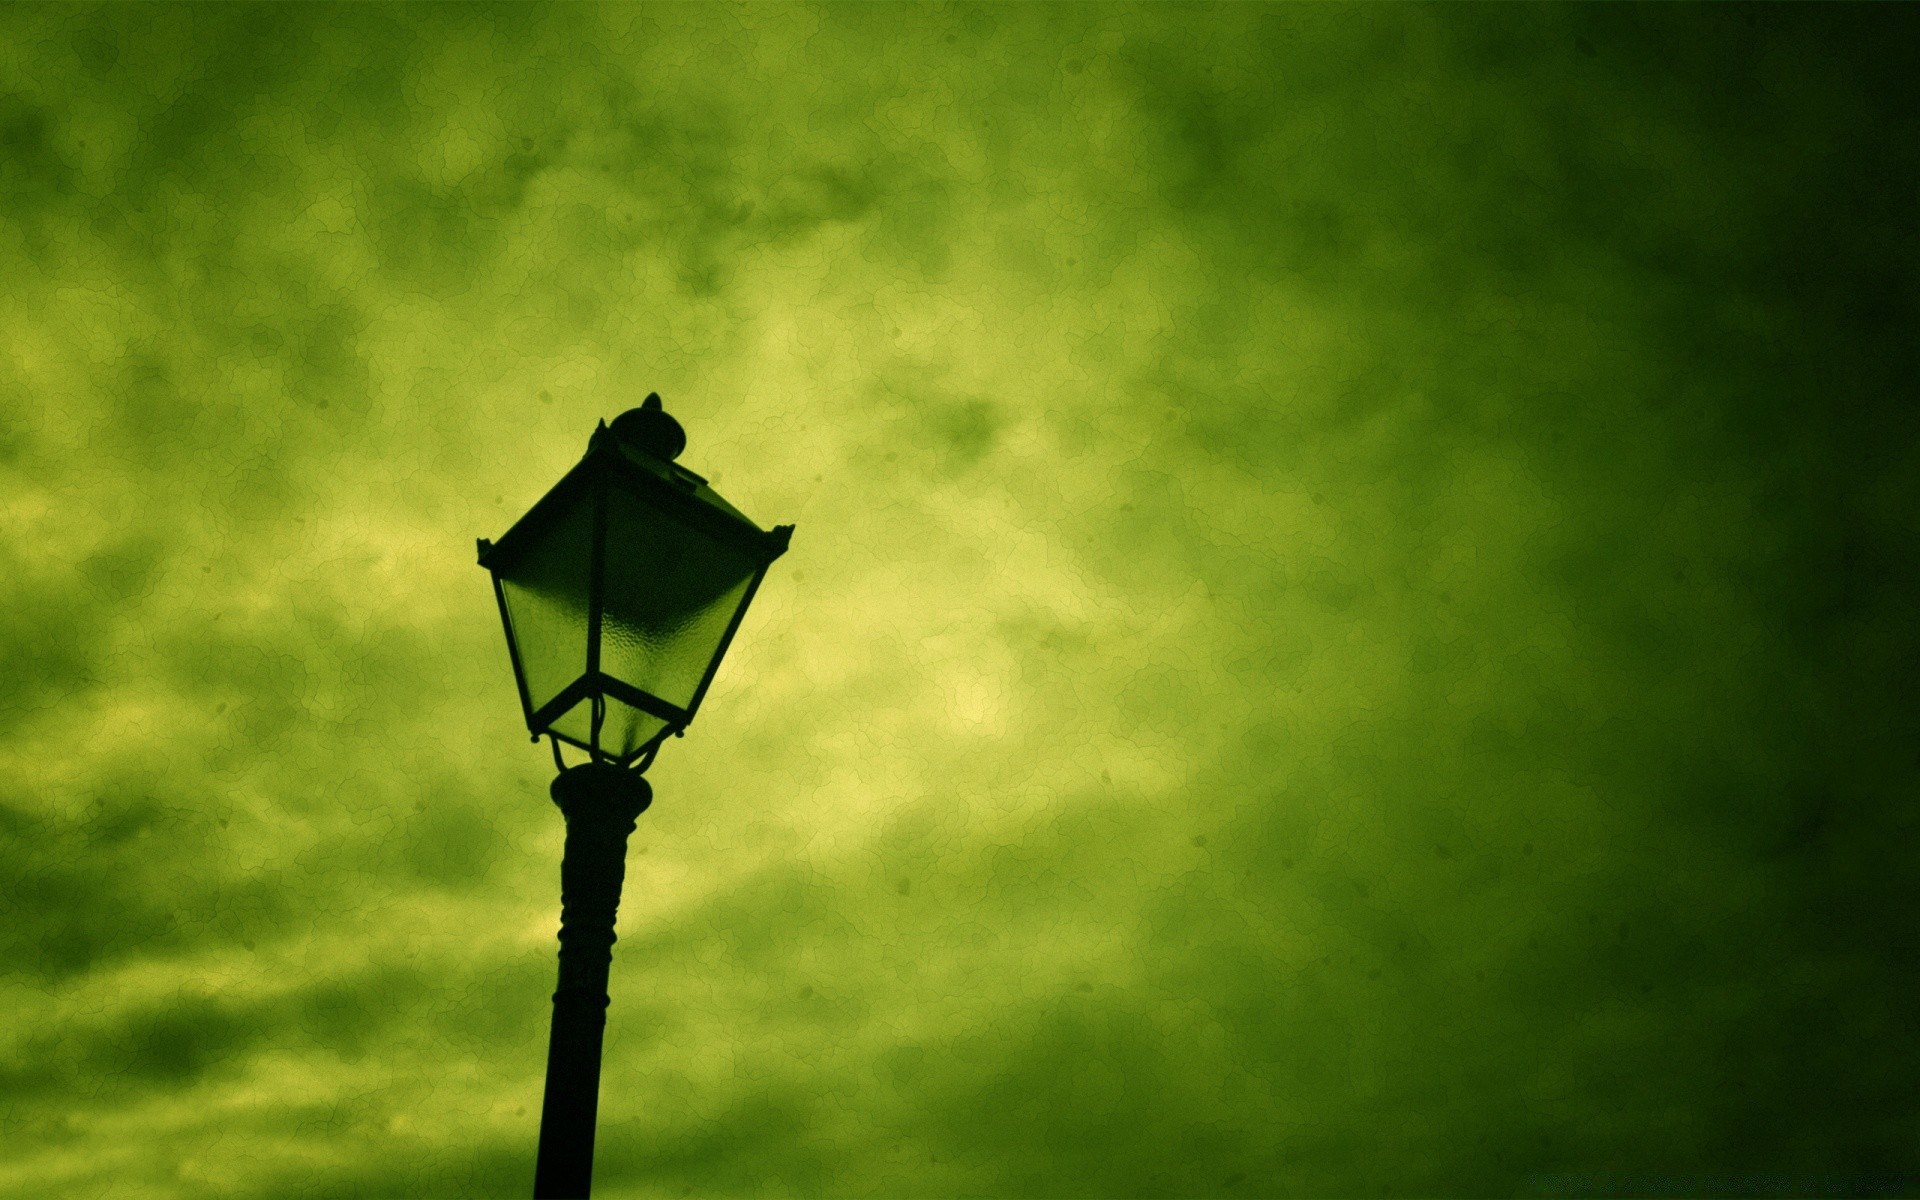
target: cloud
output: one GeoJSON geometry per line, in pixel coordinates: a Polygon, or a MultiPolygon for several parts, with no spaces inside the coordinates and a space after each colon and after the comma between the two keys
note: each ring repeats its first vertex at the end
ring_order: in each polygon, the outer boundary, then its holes
{"type": "Polygon", "coordinates": [[[722,9],[654,5],[631,9],[10,9],[0,50],[0,877],[6,878],[0,1046],[1,1181],[22,1193],[502,1195],[528,1185],[538,1115],[562,831],[542,749],[526,745],[474,537],[496,537],[576,459],[592,426],[659,390],[690,433],[686,460],[756,519],[798,524],[693,726],[650,770],[659,799],[633,838],[613,979],[597,1162],[603,1194],[1226,1195],[1632,1191],[1642,1179],[1829,1180],[1866,1195],[1919,1173],[1906,1137],[1912,751],[1912,245],[1901,206],[1914,116],[1894,84],[1903,12],[1185,8],[722,9]]]}

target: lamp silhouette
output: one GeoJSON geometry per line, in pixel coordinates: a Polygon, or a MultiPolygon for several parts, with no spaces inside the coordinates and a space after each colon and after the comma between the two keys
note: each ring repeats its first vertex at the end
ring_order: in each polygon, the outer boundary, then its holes
{"type": "Polygon", "coordinates": [[[652,796],[643,774],[668,736],[681,734],[692,720],[767,569],[787,548],[793,526],[762,530],[710,488],[705,479],[673,461],[687,443],[680,425],[651,393],[642,405],[595,429],[583,458],[496,543],[478,540],[479,564],[491,573],[524,715],[533,741],[548,737],[558,772],[550,791],[566,822],[559,959],[534,1189],[535,1200],[572,1200],[589,1196],[608,977],[628,837],[652,796]],[[560,743],[586,751],[587,760],[568,767],[560,743]]]}

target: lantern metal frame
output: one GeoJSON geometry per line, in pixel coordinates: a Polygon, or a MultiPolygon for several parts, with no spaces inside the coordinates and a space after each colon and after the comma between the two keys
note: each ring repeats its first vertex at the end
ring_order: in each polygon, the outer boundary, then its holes
{"type": "Polygon", "coordinates": [[[666,737],[682,734],[696,714],[769,566],[786,551],[794,526],[786,525],[764,531],[713,491],[704,476],[624,442],[602,421],[590,440],[587,454],[496,542],[477,539],[478,561],[491,575],[525,719],[533,742],[545,736],[566,744],[588,752],[594,762],[607,761],[625,768],[645,756],[648,763],[666,737]],[[756,567],[687,705],[683,708],[601,670],[601,636],[604,611],[609,497],[618,488],[645,506],[745,555],[756,567]],[[581,503],[592,504],[584,671],[536,711],[502,578],[581,503]],[[607,696],[666,723],[662,729],[633,751],[616,755],[598,745],[607,696]],[[552,727],[584,700],[593,705],[586,742],[552,727]]]}

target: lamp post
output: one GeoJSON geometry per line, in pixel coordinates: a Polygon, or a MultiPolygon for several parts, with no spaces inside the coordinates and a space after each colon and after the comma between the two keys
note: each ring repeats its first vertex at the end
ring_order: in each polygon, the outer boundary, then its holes
{"type": "Polygon", "coordinates": [[[566,822],[559,960],[534,1190],[535,1200],[571,1200],[589,1195],[609,968],[628,837],[652,797],[643,774],[668,736],[681,734],[693,718],[769,565],[786,550],[793,526],[764,531],[711,490],[705,479],[675,462],[687,439],[655,395],[594,432],[583,458],[496,543],[479,539],[479,563],[491,574],[531,740],[548,737],[558,772],[550,791],[566,822]],[[585,751],[587,760],[568,767],[560,743],[585,751]]]}

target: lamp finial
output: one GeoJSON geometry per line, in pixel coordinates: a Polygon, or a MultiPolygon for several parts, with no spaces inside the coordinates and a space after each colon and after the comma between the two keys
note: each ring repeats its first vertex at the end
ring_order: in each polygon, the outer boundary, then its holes
{"type": "Polygon", "coordinates": [[[658,393],[649,393],[642,405],[616,417],[609,428],[615,437],[625,445],[664,461],[671,461],[684,450],[686,443],[685,431],[675,419],[665,412],[658,393]]]}

